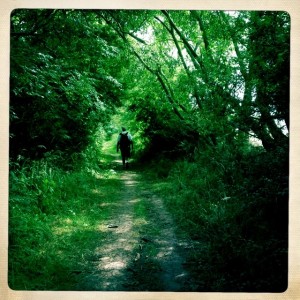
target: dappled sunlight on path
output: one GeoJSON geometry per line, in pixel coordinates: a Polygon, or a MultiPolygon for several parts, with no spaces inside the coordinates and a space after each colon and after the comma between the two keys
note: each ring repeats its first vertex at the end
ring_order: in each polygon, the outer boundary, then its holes
{"type": "Polygon", "coordinates": [[[171,217],[165,210],[163,206],[162,200],[158,197],[152,196],[152,203],[154,203],[153,208],[157,216],[157,217],[164,226],[160,232],[160,240],[156,242],[158,242],[159,251],[157,255],[159,261],[161,266],[164,271],[161,276],[164,283],[164,290],[172,290],[176,291],[181,289],[182,280],[187,276],[186,272],[182,269],[183,260],[176,250],[178,242],[174,231],[175,225],[171,217]]]}
{"type": "MultiPolygon", "coordinates": [[[[121,170],[117,155],[110,155],[110,162],[107,164],[116,175],[122,183],[122,189],[114,190],[110,192],[116,194],[119,200],[115,202],[104,201],[98,206],[110,210],[109,216],[100,223],[97,228],[101,234],[100,246],[93,251],[96,259],[93,263],[92,271],[84,276],[79,288],[85,290],[122,291],[177,291],[184,290],[187,275],[182,266],[184,261],[178,251],[179,244],[174,231],[175,225],[170,215],[164,207],[163,200],[141,187],[141,175],[132,170],[121,170]]],[[[96,188],[93,193],[102,195],[96,188]]]]}
{"type": "MultiPolygon", "coordinates": [[[[117,204],[117,208],[111,217],[100,224],[99,225],[99,230],[106,233],[106,239],[101,241],[101,246],[95,250],[95,256],[100,258],[96,264],[94,274],[88,276],[85,280],[84,289],[97,290],[108,290],[115,291],[124,290],[123,284],[127,274],[124,274],[129,263],[134,257],[134,253],[133,253],[138,237],[138,233],[132,229],[133,225],[133,203],[139,200],[135,198],[135,186],[136,182],[134,179],[135,175],[127,173],[121,176],[121,180],[123,181],[123,189],[120,191],[111,191],[112,193],[116,192],[120,192],[121,201],[117,204]]],[[[102,203],[102,205],[111,205],[108,203],[102,203]]]]}

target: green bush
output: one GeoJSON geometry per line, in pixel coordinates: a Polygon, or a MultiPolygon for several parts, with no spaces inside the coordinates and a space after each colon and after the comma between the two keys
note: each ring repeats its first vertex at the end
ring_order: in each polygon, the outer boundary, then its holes
{"type": "Polygon", "coordinates": [[[279,149],[276,153],[268,153],[259,148],[251,147],[237,151],[233,145],[222,145],[196,154],[194,161],[183,161],[175,163],[168,178],[169,182],[164,188],[163,192],[170,211],[175,215],[182,230],[188,233],[191,238],[202,243],[197,252],[193,252],[193,259],[200,266],[197,274],[199,282],[199,290],[226,291],[276,292],[285,290],[287,286],[287,248],[288,216],[288,160],[284,152],[279,149]]]}
{"type": "Polygon", "coordinates": [[[113,189],[120,190],[119,183],[114,180],[114,173],[102,172],[95,165],[95,171],[91,171],[91,164],[84,166],[76,171],[66,171],[55,166],[51,158],[33,162],[27,161],[10,163],[9,210],[9,257],[8,261],[9,269],[8,276],[9,286],[16,290],[38,290],[75,289],[79,279],[75,271],[86,267],[86,257],[92,251],[91,247],[99,246],[99,239],[101,235],[97,227],[102,218],[106,218],[110,211],[99,208],[100,201],[114,201],[113,196],[108,200],[104,197],[113,189]]]}

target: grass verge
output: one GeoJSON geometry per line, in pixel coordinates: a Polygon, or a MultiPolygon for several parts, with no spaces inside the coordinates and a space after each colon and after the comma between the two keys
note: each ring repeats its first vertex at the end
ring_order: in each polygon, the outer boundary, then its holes
{"type": "Polygon", "coordinates": [[[285,166],[280,158],[274,159],[275,154],[262,153],[246,154],[238,162],[232,153],[217,152],[209,159],[204,156],[194,161],[179,161],[172,163],[167,161],[159,162],[152,166],[147,166],[147,171],[142,174],[153,192],[159,194],[176,221],[178,234],[191,241],[192,247],[187,252],[187,267],[193,279],[195,290],[203,292],[283,292],[287,287],[287,228],[288,203],[286,178],[283,171],[285,166]]]}
{"type": "Polygon", "coordinates": [[[8,280],[10,288],[14,290],[75,290],[83,272],[88,272],[89,263],[93,258],[95,248],[101,246],[101,240],[104,234],[99,226],[103,222],[110,217],[111,211],[106,204],[118,202],[118,192],[121,184],[116,173],[112,171],[87,172],[83,170],[79,171],[67,172],[48,166],[46,162],[40,162],[36,165],[12,171],[10,175],[9,222],[9,267],[8,280]]]}

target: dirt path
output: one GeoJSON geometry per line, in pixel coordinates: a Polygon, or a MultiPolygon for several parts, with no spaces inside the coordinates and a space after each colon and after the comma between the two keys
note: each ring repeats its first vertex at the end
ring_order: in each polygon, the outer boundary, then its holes
{"type": "Polygon", "coordinates": [[[184,242],[177,240],[174,230],[174,223],[170,215],[166,210],[161,199],[154,195],[149,189],[145,189],[141,184],[141,176],[136,172],[129,170],[120,172],[120,177],[123,187],[120,192],[120,201],[115,205],[106,202],[101,205],[111,205],[112,213],[110,217],[99,224],[99,230],[105,233],[105,240],[101,240],[101,246],[95,250],[93,265],[90,273],[84,277],[80,285],[81,289],[86,290],[125,291],[179,291],[188,290],[188,275],[183,268],[184,259],[182,255],[184,251],[184,242]]]}

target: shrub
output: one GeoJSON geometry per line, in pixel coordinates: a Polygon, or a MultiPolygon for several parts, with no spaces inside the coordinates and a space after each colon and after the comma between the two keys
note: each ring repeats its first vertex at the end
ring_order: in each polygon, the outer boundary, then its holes
{"type": "Polygon", "coordinates": [[[198,274],[200,290],[221,291],[230,291],[273,292],[284,291],[287,286],[287,249],[288,217],[288,159],[284,151],[279,149],[272,153],[268,153],[259,148],[249,148],[238,151],[232,145],[221,145],[208,150],[196,153],[194,161],[182,161],[175,164],[168,177],[170,181],[164,192],[167,199],[168,206],[179,222],[180,226],[192,239],[201,241],[201,245],[193,259],[197,261],[201,267],[198,274]]]}
{"type": "Polygon", "coordinates": [[[57,167],[53,162],[53,158],[36,161],[21,161],[10,164],[9,199],[9,257],[8,262],[9,268],[8,277],[9,285],[12,289],[21,290],[39,290],[74,289],[78,280],[74,272],[80,264],[84,263],[84,256],[91,251],[90,247],[96,247],[95,243],[99,244],[99,230],[95,229],[100,219],[106,217],[107,213],[99,208],[99,202],[102,194],[110,194],[111,189],[120,190],[120,188],[113,179],[114,173],[102,172],[95,166],[96,171],[92,172],[89,165],[75,171],[66,171],[57,167]]]}

